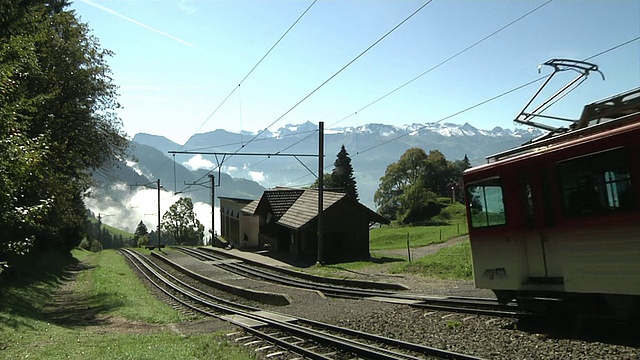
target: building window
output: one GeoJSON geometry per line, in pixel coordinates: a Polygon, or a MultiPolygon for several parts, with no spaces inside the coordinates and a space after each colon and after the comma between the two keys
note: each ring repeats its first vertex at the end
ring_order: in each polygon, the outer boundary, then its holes
{"type": "Polygon", "coordinates": [[[472,228],[478,228],[502,225],[506,224],[506,220],[503,193],[502,187],[498,178],[494,178],[471,184],[467,188],[470,204],[471,222],[472,228]]]}
{"type": "Polygon", "coordinates": [[[599,214],[604,214],[616,211],[634,209],[634,205],[629,167],[628,155],[625,148],[616,149],[576,158],[558,163],[557,168],[561,186],[564,216],[568,218],[587,216],[599,214]]]}

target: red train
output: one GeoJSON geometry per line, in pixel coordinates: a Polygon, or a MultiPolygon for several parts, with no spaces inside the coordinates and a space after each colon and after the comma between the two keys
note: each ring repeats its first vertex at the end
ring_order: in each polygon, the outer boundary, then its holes
{"type": "Polygon", "coordinates": [[[604,316],[627,316],[640,313],[640,87],[585,106],[581,118],[562,133],[552,131],[549,135],[515,149],[491,156],[486,164],[467,170],[464,179],[475,283],[477,287],[493,290],[500,301],[505,302],[515,299],[522,303],[537,299],[559,299],[577,309],[604,316]]]}

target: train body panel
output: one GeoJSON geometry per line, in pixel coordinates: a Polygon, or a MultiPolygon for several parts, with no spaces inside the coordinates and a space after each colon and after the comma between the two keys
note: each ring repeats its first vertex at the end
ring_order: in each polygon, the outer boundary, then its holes
{"type": "Polygon", "coordinates": [[[615,237],[606,229],[584,227],[576,231],[557,231],[548,233],[543,244],[538,234],[531,234],[520,236],[514,234],[492,235],[486,238],[476,236],[471,243],[476,287],[497,290],[561,292],[640,295],[640,219],[635,219],[635,223],[620,224],[615,237]]]}
{"type": "MultiPolygon", "coordinates": [[[[489,163],[467,170],[464,175],[464,182],[475,283],[478,288],[492,289],[505,301],[522,295],[572,297],[582,294],[590,296],[623,297],[640,312],[640,139],[640,87],[602,102],[588,105],[582,113],[597,112],[604,107],[607,118],[593,125],[525,145],[519,151],[513,150],[489,158],[489,163]]],[[[584,123],[595,121],[587,118],[584,123]]]]}
{"type": "Polygon", "coordinates": [[[581,293],[621,294],[640,295],[640,227],[638,223],[640,219],[636,219],[634,224],[618,224],[615,236],[602,229],[592,229],[586,228],[581,231],[571,234],[567,234],[563,254],[566,263],[564,275],[565,281],[565,291],[581,293]]]}

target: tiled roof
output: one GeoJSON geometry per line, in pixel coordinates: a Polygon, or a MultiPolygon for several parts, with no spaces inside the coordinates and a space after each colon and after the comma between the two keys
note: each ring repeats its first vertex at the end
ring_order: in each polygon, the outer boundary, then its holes
{"type": "MultiPolygon", "coordinates": [[[[317,217],[318,211],[318,190],[305,190],[301,195],[281,217],[278,222],[278,224],[296,229],[300,228],[317,217]]],[[[344,193],[340,193],[325,191],[323,193],[323,209],[324,211],[339,201],[347,195],[344,193]]]]}
{"type": "Polygon", "coordinates": [[[280,219],[286,212],[306,190],[300,189],[291,189],[283,188],[281,189],[268,190],[264,192],[263,197],[268,203],[271,210],[276,219],[280,219]]]}
{"type": "Polygon", "coordinates": [[[253,215],[255,214],[255,211],[260,201],[261,200],[255,200],[246,205],[240,210],[244,213],[245,213],[253,215]]]}

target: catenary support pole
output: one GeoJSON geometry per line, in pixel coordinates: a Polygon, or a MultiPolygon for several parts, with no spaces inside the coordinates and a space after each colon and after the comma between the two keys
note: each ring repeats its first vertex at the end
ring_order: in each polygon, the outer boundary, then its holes
{"type": "Polygon", "coordinates": [[[160,179],[157,180],[158,201],[157,205],[158,207],[157,211],[158,213],[158,225],[157,229],[158,245],[158,249],[162,248],[161,247],[161,203],[160,205],[161,197],[161,188],[160,179]]]}
{"type": "Polygon", "coordinates": [[[215,176],[211,174],[208,175],[211,181],[211,205],[212,209],[211,222],[211,244],[209,245],[213,246],[215,238],[215,184],[215,176]]]}
{"type": "Polygon", "coordinates": [[[323,227],[323,189],[324,185],[323,178],[323,170],[324,166],[323,162],[324,152],[324,122],[319,122],[319,142],[318,165],[318,217],[317,238],[318,244],[317,253],[317,263],[322,264],[324,260],[323,227]]]}

